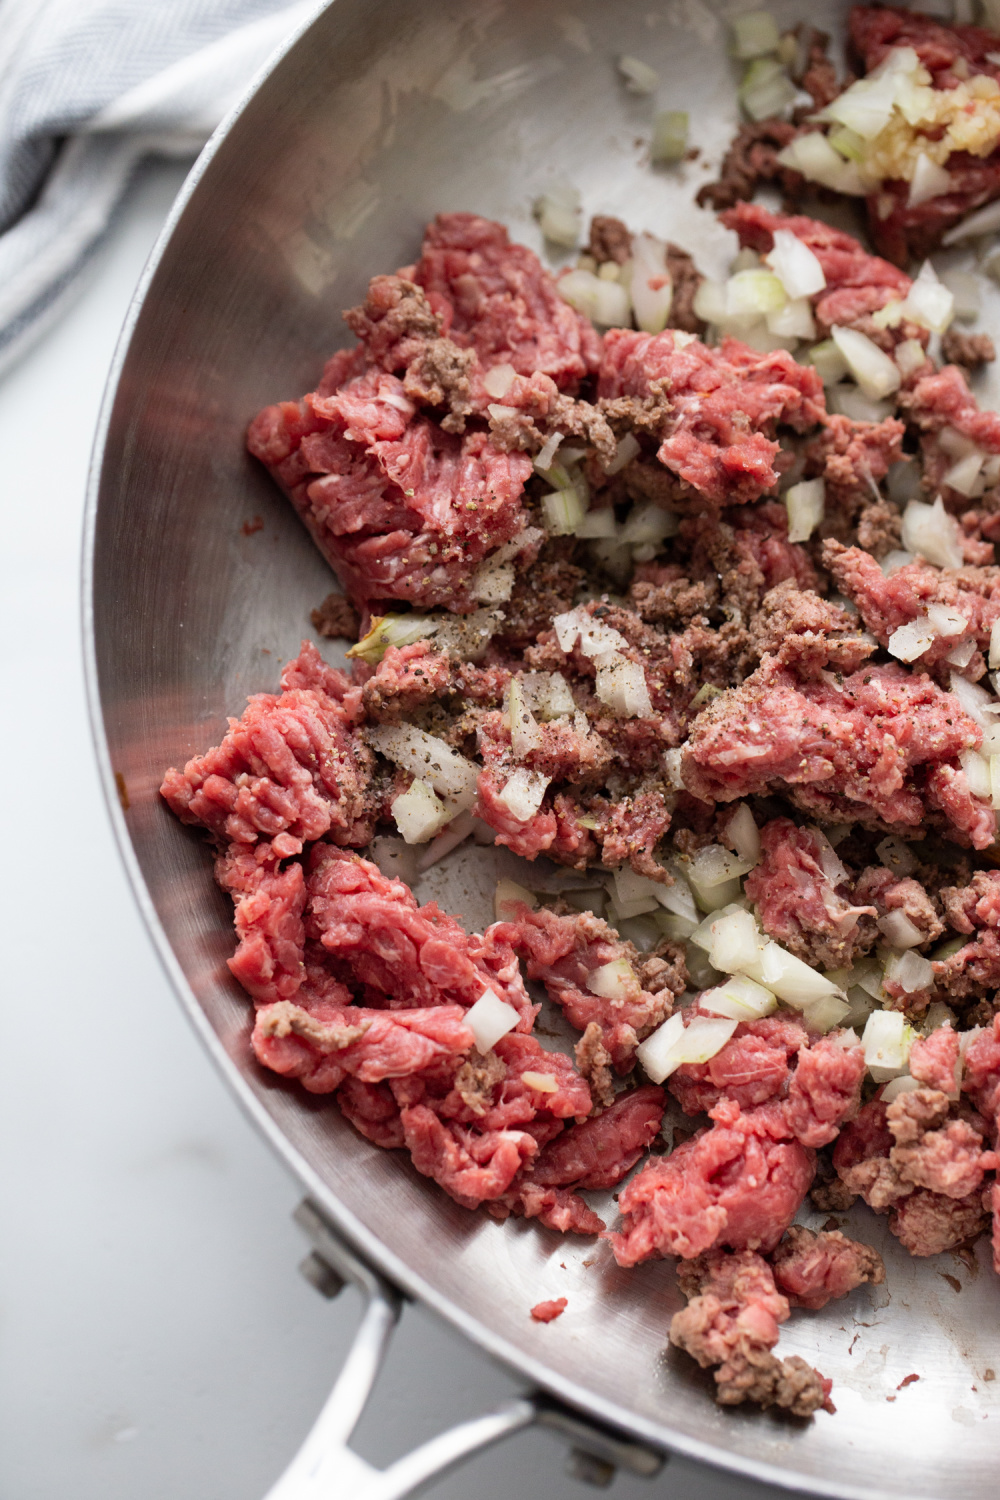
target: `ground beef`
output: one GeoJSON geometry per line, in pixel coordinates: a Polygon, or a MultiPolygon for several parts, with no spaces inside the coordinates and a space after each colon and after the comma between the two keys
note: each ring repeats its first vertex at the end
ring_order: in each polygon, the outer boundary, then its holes
{"type": "Polygon", "coordinates": [[[673,282],[673,291],[669,321],[671,327],[703,337],[707,326],[697,315],[694,309],[694,301],[698,290],[704,278],[697,269],[691,255],[668,241],[666,248],[667,268],[673,282]]]}
{"type": "Polygon", "coordinates": [[[231,719],[222,744],[188,761],[182,773],[170,768],[159,791],[182,822],[203,826],[220,840],[249,845],[270,840],[276,859],[300,853],[304,842],[329,835],[348,846],[364,846],[372,836],[371,807],[368,792],[372,766],[370,751],[350,733],[358,696],[342,673],[326,667],[313,644],[304,641],[299,658],[284,669],[281,694],[254,694],[240,720],[231,719]]]}
{"type": "MultiPolygon", "coordinates": [[[[898,402],[911,422],[924,433],[935,434],[945,427],[953,428],[988,453],[1000,453],[1000,412],[981,409],[968,385],[963,371],[953,364],[939,370],[921,374],[910,387],[901,390],[898,402]]],[[[924,453],[925,465],[928,454],[925,445],[924,453]]],[[[948,467],[955,461],[949,458],[948,467]]]]}
{"type": "Polygon", "coordinates": [[[994,1017],[991,1025],[978,1032],[968,1044],[965,1055],[962,1088],[971,1098],[981,1115],[989,1124],[995,1134],[1000,1128],[1000,1017],[994,1017]]]}
{"type": "Polygon", "coordinates": [[[326,596],[319,607],[311,611],[310,618],[315,630],[322,637],[357,641],[359,633],[359,616],[351,603],[340,593],[333,591],[326,596]]]}
{"type": "Polygon", "coordinates": [[[959,1095],[959,1059],[960,1047],[959,1034],[949,1024],[935,1028],[927,1037],[917,1037],[912,1044],[909,1060],[909,1070],[912,1076],[928,1088],[942,1093],[949,1099],[957,1099],[959,1095]]]}
{"type": "Polygon", "coordinates": [[[757,203],[740,203],[720,216],[724,224],[738,233],[741,245],[765,254],[773,248],[773,234],[778,229],[787,229],[811,249],[821,264],[826,280],[826,287],[812,297],[815,316],[821,331],[827,331],[834,325],[850,324],[892,301],[905,299],[912,283],[909,277],[896,266],[865,251],[857,239],[820,221],[799,215],[775,215],[757,203]]]}
{"type": "Polygon", "coordinates": [[[782,664],[794,668],[801,677],[816,677],[831,666],[856,665],[868,653],[865,643],[859,639],[856,620],[838,604],[822,599],[811,589],[800,589],[797,579],[791,578],[768,591],[750,623],[750,645],[757,660],[767,654],[782,664]]]}
{"type": "MultiPolygon", "coordinates": [[[[968,214],[1000,194],[1000,152],[981,159],[954,152],[947,162],[952,181],[947,193],[912,208],[907,207],[909,184],[901,182],[886,182],[868,200],[869,227],[878,248],[900,266],[912,259],[923,259],[939,247],[944,233],[968,214]]],[[[954,88],[962,78],[981,72],[1000,78],[1000,71],[987,55],[996,49],[996,33],[981,26],[944,26],[930,16],[895,8],[854,6],[850,13],[850,39],[869,73],[894,47],[913,47],[938,88],[954,88]]]]}
{"type": "Polygon", "coordinates": [[[858,517],[857,526],[857,540],[860,547],[881,561],[890,551],[901,550],[901,515],[898,509],[890,502],[880,500],[863,508],[858,517]]]}
{"type": "Polygon", "coordinates": [[[564,1297],[557,1299],[540,1302],[531,1308],[530,1315],[535,1322],[549,1323],[560,1316],[568,1304],[568,1299],[564,1297]]]}
{"type": "Polygon", "coordinates": [[[796,827],[788,818],[770,820],[761,831],[761,858],[746,878],[745,889],[766,932],[812,966],[822,968],[849,967],[855,957],[867,952],[876,940],[874,922],[861,920],[877,915],[874,907],[854,901],[849,875],[820,830],[796,827]]]}
{"type": "Polygon", "coordinates": [[[617,1185],[659,1134],[664,1105],[664,1093],[660,1087],[646,1086],[623,1094],[601,1113],[570,1128],[545,1147],[531,1172],[532,1180],[540,1185],[591,1190],[609,1189],[617,1185]]]}
{"type": "Polygon", "coordinates": [[[877,485],[885,478],[891,465],[902,457],[903,423],[890,416],[878,422],[855,420],[841,415],[830,415],[821,433],[806,445],[805,454],[808,471],[823,478],[828,491],[827,504],[835,504],[878,495],[877,485]]]}
{"type": "Polygon", "coordinates": [[[789,1301],[776,1289],[772,1270],[760,1256],[748,1250],[729,1254],[715,1249],[681,1265],[678,1270],[679,1287],[689,1300],[686,1308],[673,1316],[669,1341],[691,1355],[704,1368],[716,1367],[717,1401],[726,1406],[750,1401],[765,1406],[778,1405],[799,1416],[808,1416],[820,1408],[833,1410],[829,1398],[831,1383],[796,1356],[781,1362],[771,1351],[779,1336],[779,1324],[789,1318],[789,1301]]]}
{"type": "Polygon", "coordinates": [[[795,29],[800,45],[804,45],[806,52],[806,66],[800,81],[801,88],[811,95],[814,109],[823,109],[839,95],[842,87],[837,80],[836,71],[827,54],[831,37],[803,21],[795,29]]]}
{"type": "Polygon", "coordinates": [[[504,607],[505,617],[497,638],[499,646],[508,651],[518,653],[535,641],[539,634],[550,628],[552,617],[571,609],[584,578],[584,571],[571,560],[565,538],[545,542],[535,562],[518,574],[510,601],[504,607]]]}
{"type": "Polygon", "coordinates": [[[598,366],[599,339],[591,324],[560,298],[551,276],[530,249],[510,242],[503,225],[469,213],[439,214],[426,230],[421,258],[413,270],[413,280],[425,289],[431,307],[442,317],[445,334],[462,347],[474,348],[485,370],[499,363],[510,363],[519,375],[547,374],[560,388],[569,389],[598,366]]]}
{"type": "Polygon", "coordinates": [[[590,1021],[586,1026],[583,1035],[575,1046],[574,1054],[578,1070],[588,1083],[595,1102],[606,1109],[614,1100],[613,1076],[611,1068],[611,1055],[603,1045],[603,1029],[597,1021],[590,1021]]]}
{"type": "Polygon", "coordinates": [[[653,1256],[676,1255],[688,1259],[716,1246],[771,1251],[790,1224],[810,1184],[814,1172],[813,1156],[797,1141],[787,1139],[787,1128],[779,1105],[773,1102],[743,1114],[738,1105],[725,1098],[708,1112],[715,1123],[680,1145],[668,1157],[651,1160],[620,1194],[619,1205],[624,1221],[620,1231],[610,1236],[617,1262],[630,1267],[653,1256]]]}
{"type": "Polygon", "coordinates": [[[657,457],[664,466],[697,493],[715,504],[753,501],[777,482],[774,461],[780,449],[772,434],[780,423],[802,431],[821,420],[823,411],[821,383],[811,367],[799,365],[784,351],[760,355],[733,339],[726,339],[718,349],[710,349],[696,339],[681,339],[670,329],[657,336],[612,328],[606,335],[597,391],[603,400],[625,397],[654,400],[664,408],[657,457]]]}
{"type": "Polygon", "coordinates": [[[817,1310],[833,1299],[845,1295],[866,1282],[878,1285],[885,1281],[885,1268],[881,1256],[870,1246],[851,1240],[837,1230],[816,1233],[800,1225],[792,1224],[771,1257],[776,1287],[787,1297],[791,1305],[817,1310]]]}
{"type": "Polygon", "coordinates": [[[845,1122],[858,1114],[866,1068],[863,1050],[860,1046],[844,1047],[833,1037],[823,1037],[800,1051],[783,1108],[784,1117],[789,1129],[804,1146],[818,1148],[832,1142],[845,1122]]]}
{"type": "Polygon", "coordinates": [[[961,366],[969,371],[983,364],[995,362],[996,350],[992,337],[983,333],[971,333],[958,329],[953,326],[943,334],[941,345],[942,356],[946,364],[961,366]]]}
{"type": "Polygon", "coordinates": [[[706,801],[729,801],[778,789],[804,811],[829,821],[856,821],[903,829],[922,826],[931,812],[940,814],[952,838],[985,849],[995,838],[993,810],[972,795],[957,759],[963,749],[979,745],[981,732],[952,695],[943,692],[926,677],[914,677],[896,665],[867,667],[842,679],[803,683],[768,658],[744,684],[719,696],[697,717],[684,750],[681,773],[687,790],[706,801]]]}
{"type": "Polygon", "coordinates": [[[939,1254],[975,1239],[986,1226],[988,1218],[981,1190],[964,1199],[956,1199],[923,1190],[917,1190],[896,1205],[889,1220],[889,1228],[911,1255],[921,1257],[939,1254]]]}
{"type": "Polygon", "coordinates": [[[412,717],[418,710],[448,691],[451,677],[450,661],[447,654],[434,651],[432,644],[426,641],[419,641],[407,646],[387,648],[373,675],[362,687],[362,701],[369,720],[384,723],[412,717]]]}
{"type": "Polygon", "coordinates": [[[860,1195],[876,1211],[885,1211],[912,1192],[913,1186],[903,1180],[889,1158],[894,1142],[887,1120],[886,1106],[877,1098],[863,1106],[855,1119],[847,1124],[840,1134],[832,1153],[833,1166],[848,1192],[860,1195]]]}
{"type": "Polygon", "coordinates": [[[611,262],[620,266],[625,264],[632,255],[632,236],[626,225],[620,219],[606,215],[594,215],[591,220],[587,250],[590,255],[599,265],[607,262],[611,262]]]}
{"type": "Polygon", "coordinates": [[[492,1217],[503,1220],[512,1214],[517,1217],[536,1218],[545,1227],[560,1233],[574,1233],[590,1236],[600,1234],[606,1227],[603,1220],[589,1208],[582,1198],[570,1190],[558,1188],[543,1188],[533,1184],[530,1179],[524,1179],[518,1187],[518,1181],[500,1198],[487,1203],[487,1210],[492,1217]]]}
{"type": "Polygon", "coordinates": [[[895,1142],[889,1160],[903,1181],[936,1194],[964,1200],[981,1188],[985,1172],[995,1165],[994,1153],[982,1151],[982,1133],[965,1118],[949,1118],[951,1107],[948,1094],[928,1087],[899,1095],[886,1109],[886,1122],[895,1142]]]}
{"type": "Polygon", "coordinates": [[[967,885],[942,887],[940,894],[946,921],[954,931],[972,939],[956,952],[945,958],[934,961],[935,981],[938,990],[950,998],[960,999],[1000,985],[1000,871],[976,871],[967,885]]]}
{"type": "Polygon", "coordinates": [[[674,995],[667,989],[653,996],[643,991],[636,976],[633,987],[626,982],[621,998],[600,997],[588,989],[588,977],[607,964],[630,960],[634,953],[605,922],[588,912],[560,915],[544,908],[532,912],[523,904],[517,908],[516,921],[498,924],[489,930],[524,958],[529,979],[543,983],[551,1000],[561,1008],[571,1024],[583,1033],[592,1022],[600,1026],[602,1045],[619,1071],[626,1072],[632,1066],[636,1044],[669,1015],[674,995]]]}
{"type": "Polygon", "coordinates": [[[858,547],[845,547],[832,539],[824,544],[823,558],[843,594],[856,603],[866,626],[884,646],[896,629],[926,615],[928,604],[940,604],[964,616],[968,624],[954,635],[937,637],[919,659],[921,668],[946,663],[947,656],[968,641],[980,654],[972,657],[964,673],[975,678],[983,674],[993,624],[1000,616],[1000,567],[943,569],[921,562],[911,562],[886,577],[874,559],[858,547]]]}
{"type": "Polygon", "coordinates": [[[709,1110],[723,1099],[734,1100],[744,1111],[786,1094],[795,1057],[809,1043],[805,1025],[787,1015],[773,1015],[759,1020],[739,1023],[733,1035],[708,1063],[683,1064],[671,1074],[668,1088],[686,1114],[697,1115],[709,1110]]]}
{"type": "Polygon", "coordinates": [[[730,208],[739,201],[752,199],[760,184],[776,182],[786,198],[792,197],[803,185],[803,177],[778,162],[779,153],[799,134],[797,127],[783,120],[768,118],[761,121],[743,123],[724,156],[718,180],[703,185],[697,195],[697,202],[704,207],[710,207],[717,211],[730,208]]]}

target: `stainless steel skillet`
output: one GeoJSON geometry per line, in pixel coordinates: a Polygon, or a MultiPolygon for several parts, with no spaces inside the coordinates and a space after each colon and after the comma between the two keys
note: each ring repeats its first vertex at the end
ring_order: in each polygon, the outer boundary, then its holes
{"type": "MultiPolygon", "coordinates": [[[[717,272],[731,253],[726,234],[692,200],[735,125],[734,79],[726,57],[724,13],[702,0],[335,0],[287,50],[201,157],[142,282],[116,362],[95,451],[88,526],[86,631],[94,722],[113,814],[138,898],[182,1002],[243,1106],[304,1183],[322,1255],[369,1289],[372,1311],[321,1438],[280,1493],[400,1495],[447,1461],[538,1416],[539,1403],[527,1399],[444,1442],[383,1481],[338,1449],[395,1312],[395,1288],[421,1299],[553,1401],[546,1420],[584,1419],[573,1440],[614,1460],[655,1467],[652,1453],[674,1450],[762,1479],[828,1496],[993,1499],[997,1488],[1000,1286],[985,1263],[912,1262],[863,1210],[854,1227],[887,1255],[889,1286],[793,1319],[782,1335],[782,1353],[799,1353],[833,1377],[839,1414],[803,1424],[755,1411],[722,1412],[690,1361],[664,1353],[667,1323],[681,1301],[666,1263],[621,1273],[605,1252],[522,1224],[466,1214],[395,1155],[364,1142],[331,1106],[263,1076],[247,1051],[249,1005],[224,966],[233,943],[227,903],[213,885],[203,843],[166,813],[156,794],[163,769],[216,741],[221,721],[253,691],[273,688],[280,663],[293,654],[331,577],[287,505],[242,452],[244,424],[263,403],[309,390],[330,350],[346,341],[339,311],[360,299],[369,276],[413,258],[424,222],[440,209],[472,209],[505,221],[515,238],[540,246],[529,204],[546,185],[568,179],[582,190],[587,211],[608,211],[677,240],[717,272]],[[624,51],[648,60],[663,77],[661,105],[688,109],[702,161],[653,172],[643,158],[651,105],[622,91],[613,60],[624,51]],[[570,1311],[546,1328],[529,1320],[530,1305],[557,1294],[570,1297],[570,1311]]],[[[485,921],[495,877],[491,851],[460,851],[428,877],[423,890],[475,924],[485,921]]],[[[840,33],[842,10],[825,0],[807,19],[840,33]]],[[[803,18],[805,7],[784,0],[773,7],[783,25],[803,18]]]]}

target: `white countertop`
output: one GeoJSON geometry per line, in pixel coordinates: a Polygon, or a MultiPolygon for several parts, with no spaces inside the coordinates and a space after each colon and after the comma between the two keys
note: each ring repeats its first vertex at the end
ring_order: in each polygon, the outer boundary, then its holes
{"type": "MultiPolygon", "coordinates": [[[[0,440],[5,456],[0,599],[5,707],[0,748],[5,840],[2,874],[4,983],[0,1094],[3,1223],[0,1322],[0,1491],[6,1500],[256,1500],[274,1481],[322,1405],[358,1315],[353,1292],[327,1304],[295,1271],[306,1246],[289,1217],[301,1194],[246,1121],[200,1048],[167,984],[128,890],[104,809],[90,744],[81,666],[78,573],[84,490],[92,436],[111,353],[135,283],[183,174],[173,165],[144,170],[76,305],[0,385],[0,440]]],[[[517,1388],[515,1382],[419,1309],[409,1309],[357,1441],[359,1452],[382,1464],[459,1418],[484,1410],[517,1388]]],[[[438,1500],[584,1500],[591,1491],[563,1473],[565,1450],[549,1436],[529,1432],[482,1456],[427,1491],[438,1500]]],[[[763,1500],[783,1493],[677,1460],[652,1482],[619,1475],[610,1493],[619,1500],[763,1500]]]]}

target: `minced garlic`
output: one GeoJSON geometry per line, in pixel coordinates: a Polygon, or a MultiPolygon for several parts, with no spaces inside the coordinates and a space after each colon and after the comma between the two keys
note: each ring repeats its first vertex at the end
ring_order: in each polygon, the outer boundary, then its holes
{"type": "Polygon", "coordinates": [[[962,151],[978,157],[988,156],[1000,142],[1000,85],[989,75],[977,75],[949,90],[935,90],[929,86],[929,74],[923,68],[913,81],[917,85],[907,103],[908,120],[897,105],[884,129],[867,144],[859,164],[866,178],[911,181],[919,156],[923,154],[936,165],[944,166],[953,152],[962,151]]]}

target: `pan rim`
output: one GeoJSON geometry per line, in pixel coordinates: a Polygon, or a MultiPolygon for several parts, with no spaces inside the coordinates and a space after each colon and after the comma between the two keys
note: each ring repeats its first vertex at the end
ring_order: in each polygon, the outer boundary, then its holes
{"type": "Polygon", "coordinates": [[[81,551],[81,618],[85,691],[91,739],[106,808],[131,893],[160,964],[185,1015],[246,1118],[289,1169],[351,1248],[409,1297],[425,1306],[503,1367],[582,1414],[636,1438],[667,1455],[676,1454],[738,1477],[835,1500],[901,1500],[899,1491],[877,1486],[848,1484],[752,1458],[647,1419],[559,1374],[450,1300],[373,1233],[340,1200],[288,1138],[239,1073],[191,989],[146,884],[119,798],[104,719],[95,629],[94,582],[98,514],[110,426],[139,318],[167,249],[197,188],[247,109],[336,0],[320,0],[313,13],[296,27],[253,77],[241,97],[218,126],[192,166],[157,237],[132,296],[116,345],[100,406],[89,463],[81,551]]]}

